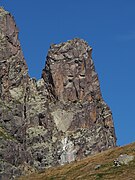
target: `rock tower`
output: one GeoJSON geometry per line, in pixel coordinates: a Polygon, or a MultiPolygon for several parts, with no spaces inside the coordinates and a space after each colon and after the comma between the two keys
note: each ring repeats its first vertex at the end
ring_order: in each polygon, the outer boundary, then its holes
{"type": "Polygon", "coordinates": [[[46,64],[42,72],[42,78],[38,81],[29,77],[28,70],[18,39],[18,30],[12,15],[0,7],[0,179],[13,179],[18,176],[37,170],[41,170],[48,167],[60,165],[81,159],[89,155],[100,152],[109,148],[116,146],[116,139],[111,110],[104,101],[101,94],[98,76],[95,70],[93,61],[91,56],[92,52],[92,49],[84,40],[76,38],[65,43],[55,44],[51,45],[46,60],[46,64]]]}

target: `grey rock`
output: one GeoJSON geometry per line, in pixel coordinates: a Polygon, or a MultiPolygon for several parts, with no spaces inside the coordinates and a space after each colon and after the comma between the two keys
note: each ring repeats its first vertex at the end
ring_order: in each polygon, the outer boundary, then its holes
{"type": "Polygon", "coordinates": [[[134,156],[125,154],[121,154],[115,161],[114,159],[114,165],[118,167],[122,165],[126,165],[130,163],[130,162],[134,160],[134,156]]]}

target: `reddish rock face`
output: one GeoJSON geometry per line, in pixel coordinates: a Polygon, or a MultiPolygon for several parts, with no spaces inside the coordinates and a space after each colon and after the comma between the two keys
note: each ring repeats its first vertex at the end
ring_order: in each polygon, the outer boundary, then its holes
{"type": "Polygon", "coordinates": [[[8,100],[10,97],[9,89],[13,87],[16,87],[26,82],[27,70],[27,66],[22,53],[18,39],[18,30],[16,26],[13,18],[9,13],[5,11],[1,8],[0,11],[0,81],[2,85],[1,86],[1,90],[0,94],[1,98],[6,99],[8,100]]]}
{"type": "Polygon", "coordinates": [[[22,53],[18,39],[18,32],[13,17],[7,12],[4,9],[0,8],[0,179],[13,179],[21,174],[25,174],[29,171],[32,172],[36,169],[40,170],[52,166],[61,165],[107,149],[116,145],[116,140],[111,111],[104,101],[101,95],[97,73],[96,73],[91,55],[92,49],[84,40],[75,38],[75,39],[56,45],[51,45],[50,49],[47,56],[45,69],[44,67],[41,79],[37,81],[34,79],[30,78],[27,72],[27,66],[22,53]]]}
{"type": "Polygon", "coordinates": [[[44,77],[45,81],[49,82],[58,100],[64,102],[87,101],[91,101],[92,99],[91,93],[94,92],[99,99],[101,98],[98,79],[96,72],[95,73],[93,62],[91,58],[91,54],[92,48],[88,46],[88,45],[85,41],[78,39],[73,39],[75,40],[68,41],[68,42],[57,45],[52,45],[50,49],[47,57],[47,61],[45,70],[46,74],[44,77]]]}
{"type": "MultiPolygon", "coordinates": [[[[42,78],[43,77],[46,84],[48,90],[54,97],[57,103],[59,102],[61,105],[60,109],[64,108],[66,104],[67,111],[72,112],[73,117],[70,119],[69,127],[67,127],[67,130],[75,130],[79,128],[89,128],[96,124],[96,123],[100,122],[104,123],[107,128],[113,128],[113,123],[110,110],[108,106],[104,102],[101,95],[99,83],[97,73],[96,74],[91,54],[93,49],[83,40],[77,38],[64,43],[57,45],[51,45],[47,58],[46,66],[43,72],[42,78]]],[[[59,107],[59,105],[56,106],[59,107]]]]}

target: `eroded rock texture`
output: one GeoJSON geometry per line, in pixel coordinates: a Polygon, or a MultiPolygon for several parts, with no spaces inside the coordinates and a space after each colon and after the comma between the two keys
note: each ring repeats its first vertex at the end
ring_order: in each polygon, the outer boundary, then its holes
{"type": "Polygon", "coordinates": [[[42,78],[37,81],[29,77],[26,63],[23,56],[18,39],[18,31],[12,16],[2,8],[0,8],[0,179],[4,180],[13,179],[18,176],[38,170],[41,170],[48,167],[64,164],[107,149],[116,145],[116,140],[111,111],[102,98],[97,74],[94,67],[93,61],[91,57],[92,49],[85,41],[77,38],[67,42],[56,45],[51,45],[50,49],[48,53],[45,67],[42,72],[42,78]]]}

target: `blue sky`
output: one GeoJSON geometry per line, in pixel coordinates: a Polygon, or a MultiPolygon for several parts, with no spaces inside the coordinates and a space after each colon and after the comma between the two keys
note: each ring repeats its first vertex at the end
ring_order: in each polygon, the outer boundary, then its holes
{"type": "Polygon", "coordinates": [[[0,0],[0,6],[2,6],[13,14],[20,32],[19,37],[25,58],[29,68],[29,73],[32,77],[36,77],[38,80],[41,76],[41,72],[44,66],[47,52],[51,43],[59,43],[77,37],[85,39],[93,49],[93,55],[92,55],[95,65],[97,73],[98,72],[100,81],[101,89],[104,99],[110,107],[112,111],[114,120],[117,138],[118,139],[117,144],[122,145],[135,141],[135,104],[134,106],[135,100],[135,0],[60,0],[0,0]]]}

